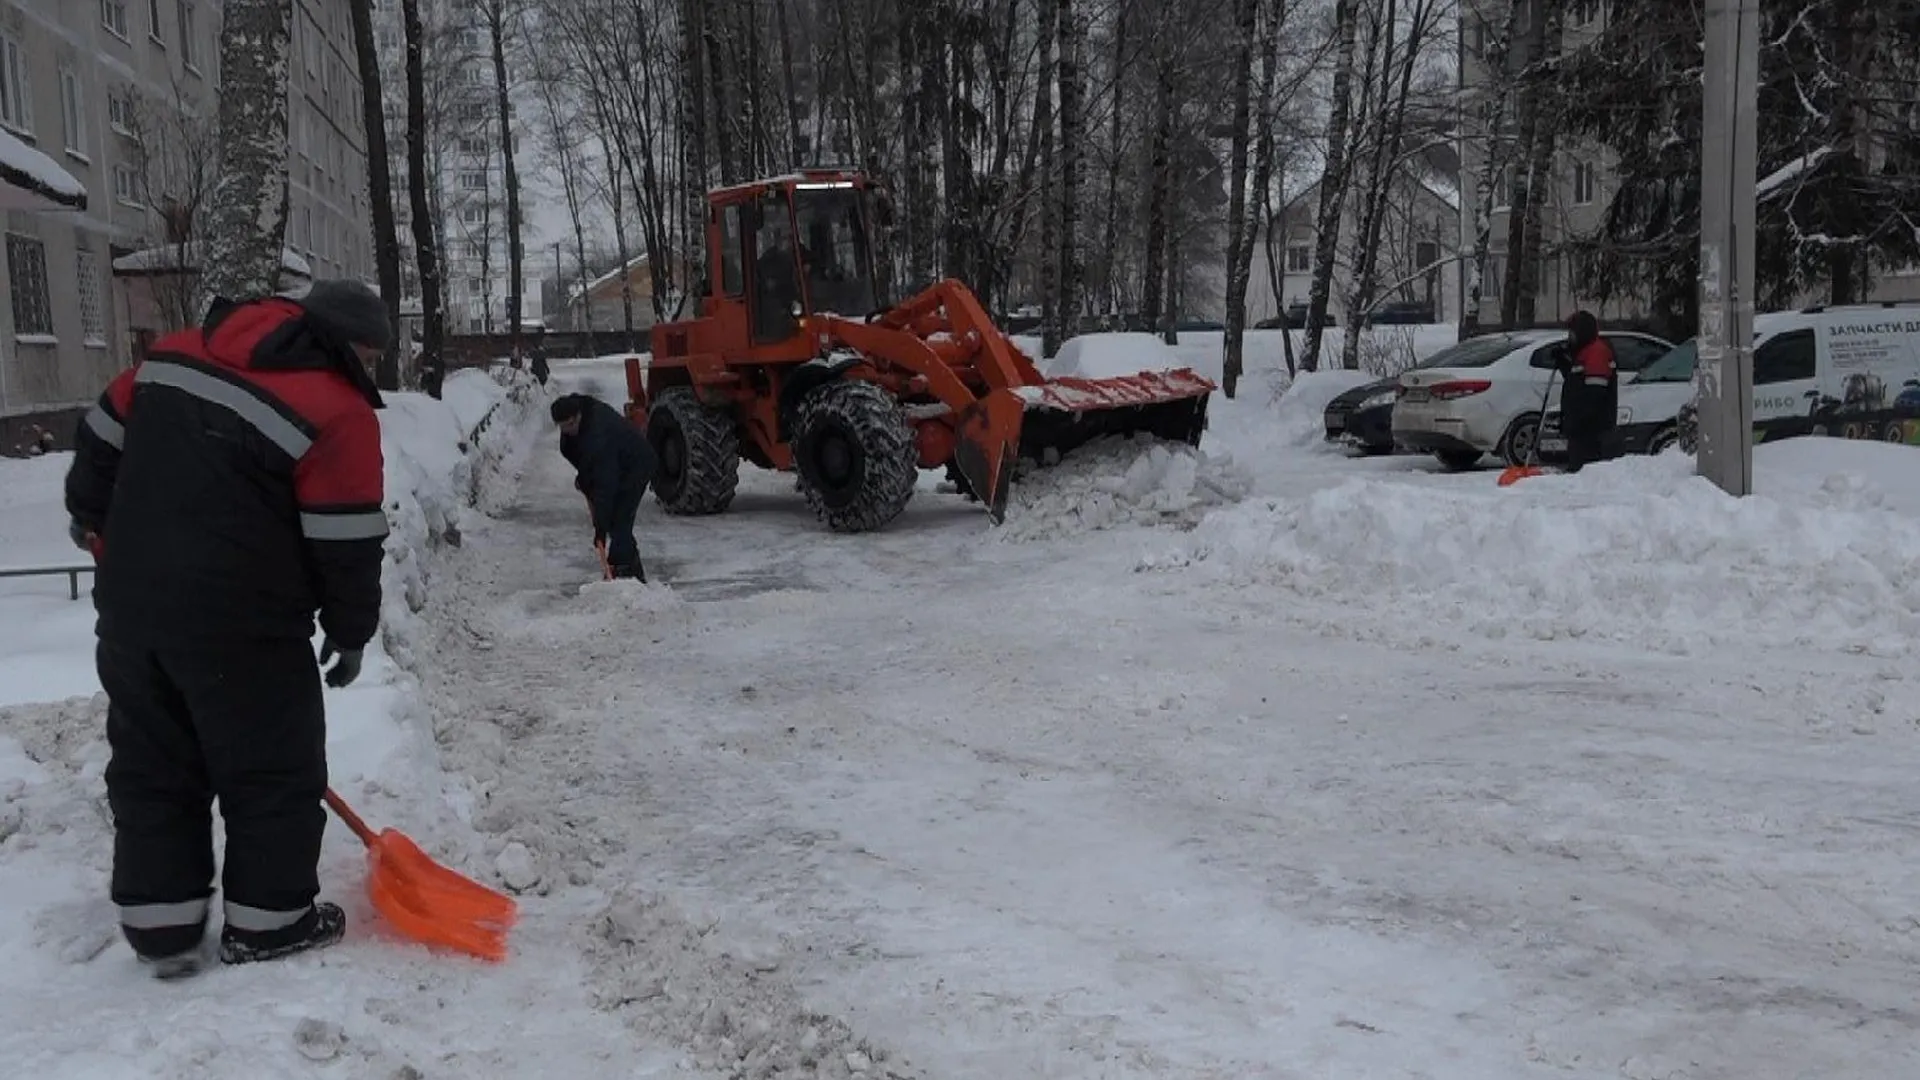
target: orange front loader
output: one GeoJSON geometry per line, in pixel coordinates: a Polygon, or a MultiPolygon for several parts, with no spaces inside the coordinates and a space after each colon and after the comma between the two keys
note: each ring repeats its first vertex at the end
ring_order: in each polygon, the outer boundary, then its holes
{"type": "Polygon", "coordinates": [[[814,171],[712,191],[709,197],[707,282],[697,318],[653,327],[649,360],[628,360],[629,418],[645,428],[660,458],[652,486],[663,509],[678,514],[719,513],[732,502],[741,457],[763,468],[795,471],[810,506],[836,532],[883,527],[904,509],[922,469],[943,468],[1000,523],[1018,462],[1046,464],[1099,435],[1138,433],[1198,445],[1214,383],[1188,369],[1105,379],[1046,378],[993,322],[972,292],[958,280],[943,280],[895,306],[881,304],[875,230],[887,207],[880,192],[859,173],[814,171]]]}

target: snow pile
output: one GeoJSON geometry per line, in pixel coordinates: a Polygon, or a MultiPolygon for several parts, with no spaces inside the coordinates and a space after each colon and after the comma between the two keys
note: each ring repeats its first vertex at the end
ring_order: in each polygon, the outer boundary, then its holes
{"type": "Polygon", "coordinates": [[[1023,542],[1130,525],[1192,527],[1210,510],[1245,498],[1251,488],[1251,478],[1226,455],[1213,456],[1183,444],[1161,440],[1139,441],[1117,436],[1094,441],[1068,454],[1055,466],[1030,470],[1017,478],[1010,493],[1006,522],[997,533],[1004,540],[1023,542]]]}
{"type": "Polygon", "coordinates": [[[1077,336],[1063,343],[1055,357],[1049,362],[1045,372],[1049,377],[1118,378],[1148,372],[1175,370],[1188,365],[1160,338],[1152,333],[1094,333],[1077,336]]]}
{"type": "Polygon", "coordinates": [[[1693,461],[1681,455],[1628,458],[1574,476],[1544,476],[1504,490],[1492,484],[1429,486],[1374,479],[1352,480],[1298,499],[1248,503],[1213,514],[1171,552],[1145,561],[1146,568],[1200,566],[1236,582],[1273,582],[1333,605],[1343,625],[1411,626],[1443,639],[1450,628],[1493,637],[1602,638],[1675,653],[1708,643],[1810,646],[1903,655],[1920,649],[1920,530],[1911,449],[1836,440],[1797,439],[1757,449],[1755,497],[1732,500],[1693,473],[1693,461]]]}
{"type": "Polygon", "coordinates": [[[1376,381],[1380,377],[1365,372],[1337,369],[1301,373],[1280,393],[1272,413],[1272,422],[1267,427],[1267,435],[1274,445],[1292,449],[1315,447],[1323,445],[1325,431],[1324,412],[1328,405],[1341,394],[1376,381]]]}

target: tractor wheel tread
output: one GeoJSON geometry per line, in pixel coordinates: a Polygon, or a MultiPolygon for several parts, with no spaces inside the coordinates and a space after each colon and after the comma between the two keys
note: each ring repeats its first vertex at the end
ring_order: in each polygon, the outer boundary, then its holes
{"type": "Polygon", "coordinates": [[[872,531],[884,527],[903,512],[918,483],[918,450],[912,428],[892,394],[874,384],[856,378],[827,383],[809,392],[795,408],[792,430],[801,489],[811,509],[832,531],[847,533],[872,531]],[[860,450],[864,472],[856,494],[840,506],[832,506],[798,453],[816,432],[835,426],[851,433],[860,450]]]}
{"type": "Polygon", "coordinates": [[[649,414],[649,436],[664,468],[662,417],[682,434],[685,448],[685,479],[677,481],[658,472],[653,486],[656,501],[667,514],[683,516],[710,515],[725,512],[735,496],[739,480],[739,439],[736,419],[729,411],[704,405],[691,387],[674,387],[662,391],[653,401],[649,414]]]}

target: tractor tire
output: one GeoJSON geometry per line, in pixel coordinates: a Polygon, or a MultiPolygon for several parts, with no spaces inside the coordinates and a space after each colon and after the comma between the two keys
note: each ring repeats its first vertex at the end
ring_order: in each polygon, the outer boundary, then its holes
{"type": "Polygon", "coordinates": [[[791,444],[802,491],[811,509],[832,531],[847,533],[871,531],[887,525],[904,510],[918,482],[918,454],[913,431],[896,400],[881,386],[850,378],[820,386],[802,398],[793,415],[791,444]]]}
{"type": "Polygon", "coordinates": [[[719,514],[728,508],[736,493],[739,476],[738,424],[731,412],[703,405],[690,387],[675,387],[663,391],[652,401],[646,432],[659,462],[651,484],[658,504],[669,514],[687,516],[719,514]]]}

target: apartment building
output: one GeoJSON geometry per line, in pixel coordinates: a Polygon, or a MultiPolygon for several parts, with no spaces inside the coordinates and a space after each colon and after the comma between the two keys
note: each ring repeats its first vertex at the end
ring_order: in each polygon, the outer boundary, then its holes
{"type": "MultiPolygon", "coordinates": [[[[86,208],[6,212],[4,266],[9,302],[0,305],[0,424],[13,429],[36,417],[65,439],[63,414],[80,410],[130,361],[141,338],[173,329],[148,306],[131,305],[115,282],[113,265],[164,244],[189,241],[217,173],[215,150],[220,0],[0,0],[0,128],[57,163],[87,191],[86,208]]],[[[346,0],[296,0],[289,95],[290,205],[287,245],[307,258],[316,276],[372,276],[359,89],[346,0]]]]}
{"type": "MultiPolygon", "coordinates": [[[[464,334],[501,333],[508,329],[509,257],[504,162],[502,155],[491,36],[479,4],[457,0],[424,0],[421,9],[428,136],[429,195],[442,260],[448,330],[464,334]]],[[[412,209],[407,196],[405,41],[400,4],[393,0],[374,0],[376,39],[381,66],[407,296],[418,298],[411,238],[412,209]]],[[[523,326],[546,321],[544,275],[550,264],[531,220],[539,209],[538,173],[522,118],[533,115],[529,89],[517,85],[510,90],[517,170],[521,181],[523,260],[521,311],[523,326]]],[[[520,61],[517,44],[508,53],[509,76],[520,61]]]]}
{"type": "MultiPolygon", "coordinates": [[[[1559,322],[1583,307],[1605,316],[1640,317],[1646,313],[1633,298],[1620,298],[1604,305],[1580,292],[1569,260],[1552,251],[1563,239],[1600,232],[1615,188],[1616,163],[1606,150],[1562,135],[1550,170],[1542,219],[1543,257],[1537,269],[1537,320],[1559,322]]],[[[1487,160],[1488,138],[1478,112],[1478,96],[1488,88],[1491,74],[1485,59],[1496,10],[1504,13],[1504,4],[1486,0],[1463,0],[1460,6],[1458,68],[1462,103],[1459,187],[1462,195],[1459,219],[1461,250],[1471,250],[1477,213],[1474,192],[1487,160]]],[[[1497,321],[1506,270],[1506,252],[1513,168],[1494,178],[1490,253],[1483,283],[1482,322],[1497,321]]],[[[1562,50],[1574,50],[1591,42],[1606,25],[1608,0],[1571,0],[1563,25],[1562,50]]],[[[1868,300],[1920,300],[1920,266],[1877,276],[1868,300]]],[[[1527,36],[1544,17],[1541,0],[1523,0],[1517,13],[1512,63],[1516,70],[1528,61],[1527,36]]],[[[1823,297],[1808,294],[1801,302],[1816,303],[1823,297]]],[[[1769,164],[1761,162],[1763,190],[1769,164]]],[[[1464,297],[1465,275],[1459,288],[1464,297]]]]}
{"type": "MultiPolygon", "coordinates": [[[[1611,194],[1612,163],[1605,149],[1562,136],[1549,172],[1542,213],[1543,258],[1537,270],[1536,313],[1539,321],[1561,321],[1583,306],[1605,315],[1630,313],[1631,300],[1603,306],[1579,293],[1569,260],[1553,251],[1560,240],[1600,230],[1611,194]]],[[[1489,87],[1491,76],[1485,53],[1498,28],[1491,21],[1503,15],[1506,5],[1466,0],[1459,7],[1458,62],[1462,107],[1459,146],[1459,247],[1463,252],[1472,250],[1478,212],[1476,188],[1486,168],[1490,140],[1478,110],[1480,97],[1489,87]]],[[[1506,249],[1515,166],[1511,164],[1493,180],[1492,239],[1482,287],[1482,322],[1497,321],[1506,271],[1506,249]]],[[[1604,27],[1605,5],[1601,0],[1577,0],[1569,5],[1563,28],[1563,49],[1576,49],[1590,41],[1604,27]]],[[[1543,16],[1540,0],[1523,0],[1516,12],[1510,63],[1516,71],[1528,62],[1529,35],[1543,16]]],[[[1517,120],[1509,115],[1503,137],[1512,139],[1517,120]]],[[[1458,286],[1463,308],[1467,274],[1462,273],[1458,286]]]]}

